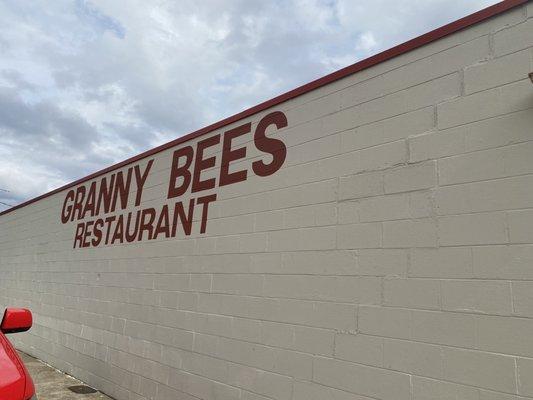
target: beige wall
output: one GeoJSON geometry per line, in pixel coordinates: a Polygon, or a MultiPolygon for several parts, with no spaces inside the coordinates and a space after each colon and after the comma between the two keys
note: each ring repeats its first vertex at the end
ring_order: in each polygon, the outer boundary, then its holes
{"type": "MultiPolygon", "coordinates": [[[[533,70],[533,4],[529,4],[311,92],[199,139],[203,139],[249,121],[255,126],[268,112],[283,111],[288,118],[288,128],[268,131],[287,145],[287,158],[279,172],[260,178],[249,171],[248,180],[203,193],[217,193],[217,201],[211,204],[206,234],[200,234],[197,214],[190,236],[79,249],[72,249],[76,222],[60,223],[65,191],[0,217],[0,306],[28,306],[36,315],[32,331],[11,337],[18,347],[120,399],[363,400],[414,400],[445,399],[484,400],[533,398],[533,86],[526,75],[533,70]]],[[[128,211],[174,203],[166,198],[172,152],[186,143],[155,155],[140,207],[129,206],[128,211]]],[[[247,158],[231,166],[248,168],[255,159],[270,159],[250,146],[251,134],[234,142],[248,145],[247,158]]],[[[217,153],[217,166],[202,176],[219,176],[220,146],[206,152],[217,153]]]]}

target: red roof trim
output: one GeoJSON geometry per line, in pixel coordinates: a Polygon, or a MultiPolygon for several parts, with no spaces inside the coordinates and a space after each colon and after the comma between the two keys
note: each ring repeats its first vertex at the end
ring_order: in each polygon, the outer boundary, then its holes
{"type": "Polygon", "coordinates": [[[530,0],[505,0],[448,24],[396,46],[351,65],[289,91],[241,112],[159,146],[94,173],[39,196],[22,203],[0,213],[3,215],[74,186],[162,151],[220,128],[301,95],[345,77],[373,66],[420,47],[506,11],[517,6],[527,3],[530,0]]]}

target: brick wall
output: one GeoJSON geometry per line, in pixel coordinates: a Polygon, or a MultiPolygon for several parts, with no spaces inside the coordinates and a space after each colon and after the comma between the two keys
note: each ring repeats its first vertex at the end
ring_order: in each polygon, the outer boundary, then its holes
{"type": "MultiPolygon", "coordinates": [[[[27,306],[35,313],[35,325],[29,333],[11,336],[18,347],[120,399],[361,400],[427,400],[432,399],[515,400],[533,397],[533,86],[526,75],[533,70],[533,6],[531,2],[479,24],[308,93],[190,142],[194,146],[201,139],[250,121],[254,130],[260,118],[275,110],[286,114],[289,126],[271,133],[287,145],[287,158],[279,172],[264,178],[250,173],[246,181],[216,189],[217,199],[211,206],[206,233],[201,234],[196,223],[190,236],[73,250],[74,223],[61,224],[60,215],[66,190],[0,217],[0,306],[27,306]]],[[[170,162],[174,148],[156,154],[140,208],[166,204],[170,162]]],[[[246,167],[265,156],[249,147],[246,159],[235,162],[232,168],[246,167]]],[[[216,165],[202,176],[219,176],[219,156],[216,165]]],[[[242,136],[234,144],[250,143],[250,137],[242,136]]]]}

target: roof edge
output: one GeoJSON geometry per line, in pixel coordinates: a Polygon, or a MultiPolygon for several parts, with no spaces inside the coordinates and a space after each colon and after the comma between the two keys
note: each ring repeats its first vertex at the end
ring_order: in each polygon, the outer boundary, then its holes
{"type": "Polygon", "coordinates": [[[311,91],[348,76],[386,61],[471,26],[523,4],[530,0],[505,0],[471,14],[412,39],[329,74],[277,96],[231,116],[197,130],[120,162],[86,176],[53,190],[19,204],[0,212],[0,216],[4,215],[72,187],[160,152],[223,127],[311,91]]]}

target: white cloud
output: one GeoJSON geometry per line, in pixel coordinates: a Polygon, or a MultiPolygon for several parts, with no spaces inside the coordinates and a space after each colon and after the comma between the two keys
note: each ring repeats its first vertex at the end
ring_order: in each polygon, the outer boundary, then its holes
{"type": "Polygon", "coordinates": [[[369,52],[375,49],[378,44],[377,40],[375,38],[373,33],[369,31],[362,33],[359,37],[357,41],[356,48],[356,50],[365,52],[369,52]]]}
{"type": "Polygon", "coordinates": [[[0,188],[10,189],[10,193],[0,192],[0,202],[17,203],[239,111],[266,99],[495,2],[490,0],[375,0],[371,2],[348,0],[294,0],[290,1],[228,0],[156,2],[136,0],[120,2],[114,0],[38,1],[25,2],[7,0],[0,3],[0,155],[0,188]]]}

